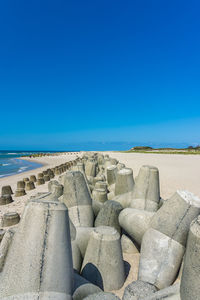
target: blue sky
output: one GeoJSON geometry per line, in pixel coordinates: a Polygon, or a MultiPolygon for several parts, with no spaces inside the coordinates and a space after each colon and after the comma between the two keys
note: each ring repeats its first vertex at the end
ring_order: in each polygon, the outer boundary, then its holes
{"type": "Polygon", "coordinates": [[[52,149],[113,148],[126,149],[130,143],[137,144],[169,145],[170,144],[183,145],[200,143],[200,20],[199,15],[200,1],[154,0],[123,1],[113,0],[90,0],[24,1],[5,0],[0,3],[0,97],[1,102],[0,113],[0,149],[52,149]]]}

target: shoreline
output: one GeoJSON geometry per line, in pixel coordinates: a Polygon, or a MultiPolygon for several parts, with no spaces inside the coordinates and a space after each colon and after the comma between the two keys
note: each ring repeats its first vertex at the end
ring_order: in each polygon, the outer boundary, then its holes
{"type": "MultiPolygon", "coordinates": [[[[48,168],[53,168],[69,161],[74,160],[77,156],[77,152],[73,153],[70,152],[70,154],[64,154],[56,156],[46,156],[34,158],[25,158],[25,160],[30,161],[37,162],[43,164],[41,167],[23,172],[13,175],[5,177],[0,178],[0,193],[2,186],[10,185],[14,193],[17,188],[17,181],[21,181],[26,177],[30,177],[30,175],[34,175],[37,177],[38,173],[42,172],[48,168]]],[[[36,184],[35,189],[26,192],[26,195],[20,197],[16,197],[13,193],[12,197],[14,202],[4,205],[0,205],[0,226],[1,224],[1,220],[4,213],[11,212],[17,212],[21,216],[22,213],[27,202],[30,197],[38,193],[48,192],[48,181],[45,184],[37,186],[36,184]]],[[[58,180],[59,175],[55,175],[55,180],[58,180]]]]}

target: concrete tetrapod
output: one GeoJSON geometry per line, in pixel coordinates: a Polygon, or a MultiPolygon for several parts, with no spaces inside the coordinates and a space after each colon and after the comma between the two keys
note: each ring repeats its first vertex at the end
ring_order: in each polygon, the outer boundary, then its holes
{"type": "Polygon", "coordinates": [[[2,189],[1,193],[2,197],[4,195],[12,195],[13,193],[12,189],[10,185],[6,185],[8,186],[3,186],[2,189]]]}
{"type": "Polygon", "coordinates": [[[71,300],[73,285],[73,275],[72,258],[70,238],[68,213],[65,205],[58,202],[46,202],[34,200],[27,204],[17,230],[13,237],[4,265],[3,270],[0,274],[0,295],[1,299],[41,299],[45,300],[50,299],[71,300]]]}
{"type": "Polygon", "coordinates": [[[184,261],[182,278],[181,281],[181,285],[180,289],[181,299],[184,300],[194,300],[192,299],[199,300],[200,298],[200,216],[198,216],[198,218],[194,220],[191,224],[187,242],[186,253],[184,261]]]}
{"type": "Polygon", "coordinates": [[[52,194],[58,198],[63,195],[63,185],[61,184],[59,184],[59,182],[55,180],[51,181],[48,184],[48,189],[51,193],[52,191],[52,194]]]}
{"type": "Polygon", "coordinates": [[[27,191],[35,189],[35,187],[34,182],[30,181],[27,181],[25,186],[25,190],[27,191]]]}
{"type": "Polygon", "coordinates": [[[160,197],[159,176],[159,172],[157,168],[152,166],[142,166],[137,177],[133,191],[133,199],[131,202],[131,207],[137,209],[145,210],[154,212],[158,210],[158,208],[160,197]]]}
{"type": "Polygon", "coordinates": [[[5,227],[16,225],[18,222],[19,224],[20,218],[20,217],[18,213],[14,212],[7,212],[9,213],[5,213],[2,218],[2,226],[5,227]]]}
{"type": "Polygon", "coordinates": [[[83,263],[82,268],[82,275],[88,280],[92,283],[98,286],[102,289],[106,291],[116,290],[121,288],[125,280],[124,261],[123,262],[122,252],[119,233],[114,228],[106,226],[101,226],[94,229],[90,236],[83,263]]]}
{"type": "Polygon", "coordinates": [[[129,234],[132,239],[136,241],[140,246],[141,244],[144,233],[150,228],[150,223],[154,213],[142,210],[139,210],[131,208],[127,208],[123,210],[122,210],[119,216],[119,223],[122,228],[129,234]]]}
{"type": "Polygon", "coordinates": [[[113,190],[113,191],[115,190],[115,186],[117,173],[118,170],[116,165],[110,165],[112,166],[108,166],[106,170],[107,174],[108,189],[111,191],[113,190]]]}
{"type": "Polygon", "coordinates": [[[104,203],[108,200],[107,195],[107,191],[105,189],[99,188],[95,188],[92,192],[92,206],[94,213],[95,216],[97,216],[104,203]]]}
{"type": "Polygon", "coordinates": [[[81,300],[90,295],[101,292],[103,291],[97,286],[91,283],[81,276],[75,272],[74,273],[74,287],[73,300],[81,300]]]}
{"type": "Polygon", "coordinates": [[[123,253],[127,253],[134,254],[139,253],[138,249],[137,248],[133,242],[127,235],[123,234],[122,233],[121,241],[122,251],[123,253]]]}
{"type": "Polygon", "coordinates": [[[93,161],[89,160],[88,160],[85,165],[85,172],[86,176],[93,177],[95,177],[97,173],[96,174],[96,169],[97,163],[93,161]]]}
{"type": "Polygon", "coordinates": [[[151,284],[138,280],[134,282],[133,282],[126,287],[124,293],[122,300],[136,300],[145,299],[145,297],[150,295],[156,292],[157,290],[157,288],[151,284]]]}
{"type": "Polygon", "coordinates": [[[64,186],[62,202],[68,207],[69,215],[69,216],[75,227],[79,226],[88,227],[92,227],[93,225],[94,219],[94,215],[92,207],[92,200],[85,180],[83,174],[79,171],[68,171],[65,176],[64,179],[64,186]]]}
{"type": "Polygon", "coordinates": [[[132,169],[127,168],[123,168],[125,169],[122,169],[117,172],[115,188],[115,195],[119,195],[127,193],[133,190],[134,184],[133,173],[132,169]]]}
{"type": "Polygon", "coordinates": [[[120,227],[118,219],[119,215],[123,208],[119,203],[111,200],[109,200],[103,205],[96,218],[95,223],[95,227],[102,226],[107,226],[114,227],[120,234],[121,232],[121,227],[120,227]]]}
{"type": "Polygon", "coordinates": [[[181,300],[179,293],[180,291],[180,283],[177,283],[164,289],[158,291],[152,294],[145,297],[139,297],[139,300],[173,300],[181,300]]]}
{"type": "Polygon", "coordinates": [[[10,203],[13,202],[12,196],[9,194],[7,195],[5,194],[1,196],[0,199],[0,205],[5,205],[10,203]]]}
{"type": "Polygon", "coordinates": [[[38,181],[37,180],[35,175],[30,175],[30,181],[34,182],[38,181]]]}
{"type": "Polygon", "coordinates": [[[84,300],[120,300],[117,296],[112,293],[100,292],[102,293],[98,293],[90,295],[84,298],[84,300]]]}
{"type": "Polygon", "coordinates": [[[151,221],[151,228],[147,230],[143,237],[141,248],[140,262],[139,267],[139,279],[154,284],[157,288],[161,289],[171,285],[174,281],[181,264],[185,249],[185,246],[190,224],[193,219],[199,215],[200,211],[200,199],[191,193],[184,191],[177,191],[170,199],[166,201],[160,209],[156,212],[151,221]]]}

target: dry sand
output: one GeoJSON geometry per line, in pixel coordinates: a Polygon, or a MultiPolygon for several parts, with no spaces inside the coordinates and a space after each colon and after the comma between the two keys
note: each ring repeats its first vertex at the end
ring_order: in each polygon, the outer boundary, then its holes
{"type": "Polygon", "coordinates": [[[142,165],[150,165],[158,167],[160,176],[160,184],[161,196],[165,199],[169,198],[176,190],[187,190],[191,192],[200,197],[200,155],[165,154],[135,153],[104,152],[104,154],[107,153],[112,157],[116,158],[123,163],[128,167],[133,169],[134,178],[136,177],[142,165]]]}

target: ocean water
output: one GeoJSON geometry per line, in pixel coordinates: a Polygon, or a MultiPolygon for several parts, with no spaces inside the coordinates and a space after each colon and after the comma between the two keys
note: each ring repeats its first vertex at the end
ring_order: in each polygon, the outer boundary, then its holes
{"type": "Polygon", "coordinates": [[[14,151],[1,151],[0,149],[0,178],[17,174],[33,169],[37,168],[43,165],[34,162],[30,162],[22,159],[15,159],[22,156],[23,155],[30,155],[34,153],[38,153],[38,152],[14,151]]]}

